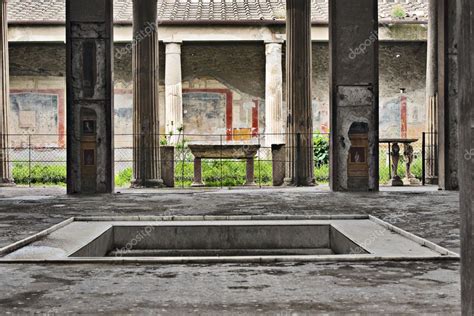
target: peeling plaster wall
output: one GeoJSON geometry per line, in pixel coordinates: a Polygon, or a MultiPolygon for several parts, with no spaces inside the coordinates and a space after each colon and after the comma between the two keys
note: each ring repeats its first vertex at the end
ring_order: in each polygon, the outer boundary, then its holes
{"type": "MultiPolygon", "coordinates": [[[[223,43],[193,43],[185,42],[182,47],[183,89],[229,89],[233,94],[232,127],[243,131],[252,129],[252,112],[254,100],[258,100],[258,126],[260,132],[264,132],[265,56],[265,44],[259,42],[223,43]]],[[[400,136],[400,88],[406,88],[408,137],[419,137],[425,126],[425,113],[424,90],[425,80],[426,42],[388,43],[380,44],[380,137],[400,136]]],[[[37,85],[32,78],[41,78],[41,83],[37,87],[46,86],[50,89],[65,89],[65,44],[26,44],[12,43],[10,47],[10,71],[13,84],[12,89],[32,89],[37,85]]],[[[131,52],[127,51],[124,44],[116,44],[116,55],[114,68],[115,94],[115,134],[132,134],[132,61],[131,52]]],[[[329,55],[327,42],[313,43],[313,113],[314,129],[325,132],[329,131],[329,55]]],[[[206,117],[203,113],[193,117],[187,110],[184,103],[186,133],[208,133],[215,122],[206,125],[206,117]],[[193,121],[199,121],[202,128],[193,126],[193,121]]],[[[164,105],[164,79],[165,60],[164,45],[160,45],[160,104],[164,105]]],[[[217,133],[226,133],[224,121],[218,127],[217,133]]],[[[164,118],[164,107],[160,105],[160,117],[164,118]]],[[[161,119],[161,130],[164,134],[164,119],[161,119]]],[[[18,127],[12,126],[11,131],[17,133],[18,127]]],[[[283,52],[282,60],[283,70],[285,57],[283,52]]],[[[129,142],[123,138],[124,144],[129,142]]],[[[208,109],[212,111],[211,103],[208,109]]],[[[17,121],[18,117],[11,120],[17,121]]]]}

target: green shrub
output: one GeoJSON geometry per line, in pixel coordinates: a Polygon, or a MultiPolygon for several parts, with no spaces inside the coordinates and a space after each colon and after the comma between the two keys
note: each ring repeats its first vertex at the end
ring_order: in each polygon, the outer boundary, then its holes
{"type": "Polygon", "coordinates": [[[132,180],[133,174],[133,169],[130,167],[124,169],[117,174],[115,176],[115,185],[118,187],[129,187],[132,180]]]}
{"type": "Polygon", "coordinates": [[[402,19],[406,17],[406,12],[403,6],[399,5],[397,5],[393,7],[392,12],[392,16],[393,18],[402,19]]]}
{"type": "Polygon", "coordinates": [[[326,135],[318,134],[313,137],[314,150],[313,148],[314,154],[314,159],[316,166],[320,166],[327,165],[329,162],[329,147],[330,147],[328,138],[326,135]]]}
{"type": "Polygon", "coordinates": [[[35,184],[56,185],[60,184],[62,185],[66,183],[66,165],[43,165],[35,164],[30,166],[25,163],[18,163],[13,166],[12,173],[15,183],[20,184],[35,184]]]}

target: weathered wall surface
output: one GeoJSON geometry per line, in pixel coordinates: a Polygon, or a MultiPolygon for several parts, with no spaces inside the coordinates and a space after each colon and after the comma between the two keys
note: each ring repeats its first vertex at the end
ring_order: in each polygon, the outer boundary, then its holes
{"type": "MultiPolygon", "coordinates": [[[[381,43],[379,49],[380,63],[380,106],[380,137],[401,137],[402,119],[406,120],[408,137],[420,137],[425,128],[425,97],[424,93],[426,73],[426,43],[420,42],[413,42],[409,43],[381,43]],[[406,89],[404,95],[407,100],[407,108],[406,117],[402,117],[400,88],[406,89]]],[[[329,58],[328,44],[324,43],[313,43],[313,80],[312,87],[313,101],[314,129],[325,132],[329,131],[329,78],[328,74],[329,58]]]]}
{"type": "MultiPolygon", "coordinates": [[[[263,43],[186,43],[182,46],[184,126],[185,133],[201,134],[216,133],[226,135],[229,129],[235,134],[252,134],[256,128],[264,133],[265,47],[263,43]],[[230,92],[232,96],[232,107],[226,107],[225,97],[230,92]]],[[[407,108],[406,120],[409,137],[419,137],[424,128],[425,120],[425,104],[424,99],[426,44],[422,42],[409,43],[382,43],[380,49],[380,137],[399,137],[401,132],[401,101],[400,88],[406,88],[407,108]]],[[[10,49],[10,69],[13,94],[26,93],[32,94],[22,98],[24,104],[35,104],[35,99],[44,94],[50,95],[54,89],[58,99],[57,127],[48,123],[48,128],[33,129],[19,124],[19,112],[11,111],[11,132],[20,134],[36,132],[40,130],[49,133],[60,133],[60,112],[64,105],[60,97],[61,91],[65,91],[65,46],[60,44],[11,44],[10,49]]],[[[121,55],[116,57],[114,69],[115,93],[115,134],[132,134],[132,78],[131,53],[123,50],[124,45],[116,45],[121,55]]],[[[313,100],[314,130],[329,131],[329,55],[327,43],[313,43],[313,100]]],[[[164,45],[160,45],[160,104],[164,105],[164,45]]],[[[36,116],[36,125],[45,121],[36,116]]],[[[164,118],[164,106],[160,107],[160,114],[164,118]]],[[[164,134],[164,119],[160,123],[164,134]]],[[[30,118],[34,114],[26,113],[30,118]]],[[[282,61],[284,67],[284,55],[282,61]]]]}

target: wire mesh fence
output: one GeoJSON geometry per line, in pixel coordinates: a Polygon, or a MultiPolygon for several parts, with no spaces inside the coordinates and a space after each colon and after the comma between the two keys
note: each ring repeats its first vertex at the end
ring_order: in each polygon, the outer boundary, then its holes
{"type": "MultiPolygon", "coordinates": [[[[174,186],[183,188],[192,186],[225,187],[251,185],[262,187],[280,184],[278,179],[285,175],[288,146],[270,145],[277,139],[283,141],[287,135],[261,134],[254,133],[237,137],[226,135],[201,135],[195,134],[159,135],[163,158],[164,149],[171,150],[172,158],[165,158],[171,161],[174,186]],[[200,179],[195,179],[200,175],[200,179]]],[[[66,185],[66,152],[65,135],[21,135],[11,134],[9,138],[8,156],[11,173],[15,183],[22,185],[66,185]]],[[[117,187],[128,187],[133,179],[134,145],[134,135],[126,134],[119,134],[114,136],[115,183],[117,187]]],[[[315,181],[319,183],[329,183],[329,133],[314,133],[310,142],[311,150],[314,161],[313,169],[315,181]]],[[[380,184],[387,184],[392,176],[392,163],[389,143],[381,143],[379,148],[380,166],[380,184]]],[[[426,150],[421,139],[412,143],[413,151],[412,173],[422,181],[426,160],[422,158],[426,150]]],[[[402,178],[405,174],[405,158],[402,153],[397,172],[402,178]]]]}

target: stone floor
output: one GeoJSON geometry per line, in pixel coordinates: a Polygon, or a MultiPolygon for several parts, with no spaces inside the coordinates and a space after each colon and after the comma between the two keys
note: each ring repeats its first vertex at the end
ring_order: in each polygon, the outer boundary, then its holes
{"type": "MultiPolygon", "coordinates": [[[[256,313],[289,315],[323,313],[345,313],[460,314],[459,262],[381,262],[375,263],[321,263],[254,265],[243,264],[193,265],[0,265],[0,313],[95,313],[122,314],[129,313],[152,314],[252,314],[256,313]]],[[[66,196],[63,188],[0,188],[0,247],[26,237],[74,215],[175,215],[310,214],[370,214],[389,221],[399,227],[428,239],[459,253],[458,193],[437,191],[433,188],[395,189],[384,188],[382,192],[369,194],[331,193],[326,187],[285,189],[218,189],[142,191],[123,190],[113,195],[93,196],[66,196]]]]}

